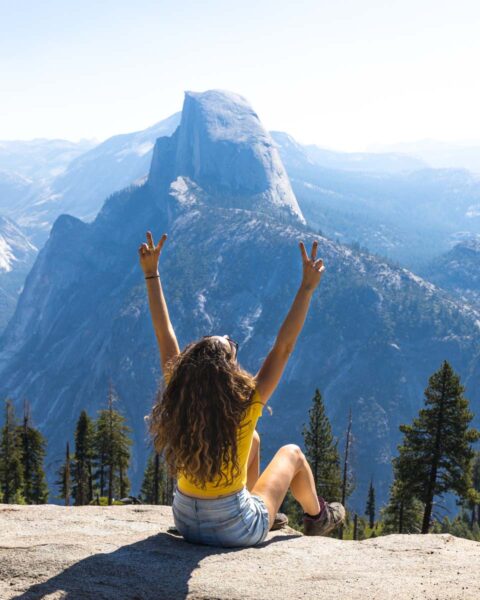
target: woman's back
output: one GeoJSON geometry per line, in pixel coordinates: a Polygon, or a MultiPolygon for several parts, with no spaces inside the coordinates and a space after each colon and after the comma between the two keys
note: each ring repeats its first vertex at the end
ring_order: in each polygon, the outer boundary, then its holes
{"type": "MultiPolygon", "coordinates": [[[[247,479],[247,463],[255,429],[258,419],[262,415],[263,405],[256,389],[252,397],[252,402],[248,409],[246,414],[237,431],[237,447],[238,463],[240,471],[237,475],[233,477],[233,481],[227,486],[222,481],[219,476],[216,480],[206,483],[204,488],[196,485],[180,472],[178,474],[177,481],[178,489],[183,493],[194,496],[211,497],[232,493],[240,490],[246,485],[247,479]]],[[[224,465],[223,471],[229,474],[231,473],[232,463],[224,465]]]]}

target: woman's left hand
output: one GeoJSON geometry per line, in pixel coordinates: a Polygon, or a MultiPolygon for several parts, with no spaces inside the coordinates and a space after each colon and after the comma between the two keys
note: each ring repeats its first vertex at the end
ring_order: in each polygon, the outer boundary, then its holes
{"type": "Polygon", "coordinates": [[[314,290],[318,285],[325,270],[322,258],[316,259],[318,245],[318,241],[314,240],[312,245],[311,256],[309,257],[306,251],[305,245],[300,240],[299,245],[302,257],[303,268],[302,287],[308,290],[314,290]]]}
{"type": "Polygon", "coordinates": [[[158,273],[158,262],[161,250],[167,238],[167,234],[164,233],[155,247],[151,231],[146,232],[147,243],[142,243],[138,249],[140,264],[145,275],[153,275],[158,273]]]}

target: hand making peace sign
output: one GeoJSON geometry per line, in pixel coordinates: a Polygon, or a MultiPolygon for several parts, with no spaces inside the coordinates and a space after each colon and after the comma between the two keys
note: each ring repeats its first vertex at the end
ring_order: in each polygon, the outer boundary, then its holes
{"type": "Polygon", "coordinates": [[[138,250],[141,268],[143,269],[145,275],[152,275],[157,273],[158,269],[158,262],[161,250],[167,238],[167,234],[164,233],[155,247],[151,231],[146,232],[147,243],[143,243],[139,246],[138,250]]]}
{"type": "Polygon", "coordinates": [[[308,289],[314,290],[318,285],[325,270],[322,258],[317,259],[316,257],[318,246],[318,241],[315,239],[312,245],[311,256],[309,259],[303,242],[299,242],[299,245],[302,256],[303,266],[303,272],[302,285],[308,289]]]}

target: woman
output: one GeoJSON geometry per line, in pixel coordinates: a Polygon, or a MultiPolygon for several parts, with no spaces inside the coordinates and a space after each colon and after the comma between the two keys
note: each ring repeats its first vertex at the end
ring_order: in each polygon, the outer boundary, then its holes
{"type": "Polygon", "coordinates": [[[140,245],[138,252],[147,287],[150,311],[159,348],[162,368],[166,384],[153,408],[149,426],[157,452],[164,452],[170,474],[178,478],[172,509],[176,527],[188,542],[230,547],[255,545],[263,541],[274,524],[277,512],[289,489],[302,508],[305,535],[325,535],[343,522],[346,513],[340,503],[329,503],[317,496],[312,472],[299,446],[292,443],[281,447],[260,476],[259,469],[259,436],[255,428],[264,406],[276,388],[305,320],[311,299],[324,271],[323,261],[316,258],[318,243],[314,240],[309,258],[303,242],[299,243],[303,265],[303,275],[300,287],[272,348],[255,377],[237,363],[237,344],[226,335],[210,335],[188,344],[181,352],[170,320],[158,272],[158,259],[168,235],[164,234],[155,246],[150,230],[146,234],[147,242],[140,245]]]}

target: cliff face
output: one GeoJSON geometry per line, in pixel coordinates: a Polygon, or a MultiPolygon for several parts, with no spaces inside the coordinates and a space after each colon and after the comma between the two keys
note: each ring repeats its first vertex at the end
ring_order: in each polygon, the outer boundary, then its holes
{"type": "Polygon", "coordinates": [[[4,600],[31,600],[43,598],[62,598],[72,600],[214,600],[270,600],[274,598],[329,600],[336,597],[349,600],[478,600],[480,576],[476,567],[480,558],[480,544],[446,535],[392,535],[358,542],[319,537],[306,537],[289,528],[269,533],[267,539],[257,547],[228,549],[190,544],[166,533],[173,524],[170,507],[158,506],[98,507],[14,506],[0,505],[0,528],[2,535],[0,550],[0,597],[4,600]]]}
{"type": "Polygon", "coordinates": [[[479,314],[408,271],[319,236],[305,226],[290,199],[291,191],[281,172],[272,167],[276,160],[255,114],[240,97],[215,92],[198,95],[187,94],[185,113],[175,135],[158,139],[149,179],[143,186],[129,188],[110,197],[92,224],[67,215],[59,216],[27,279],[16,312],[0,340],[0,395],[12,397],[19,407],[26,398],[32,405],[33,420],[48,438],[49,481],[55,481],[55,469],[82,409],[92,416],[105,404],[110,378],[119,394],[119,407],[133,428],[134,445],[131,478],[134,492],[138,492],[149,447],[143,418],[150,410],[161,371],[137,250],[149,228],[157,239],[165,231],[170,235],[161,257],[162,280],[171,316],[181,346],[207,333],[228,333],[240,343],[239,360],[249,370],[256,373],[271,346],[301,281],[300,238],[310,247],[315,237],[327,269],[279,387],[270,401],[274,416],[265,415],[258,424],[262,440],[262,466],[283,443],[302,443],[301,431],[316,387],[321,388],[335,433],[341,440],[350,407],[353,413],[355,485],[354,506],[363,511],[367,488],[373,474],[380,505],[386,496],[391,475],[391,457],[396,451],[399,423],[409,421],[422,403],[428,377],[447,358],[459,372],[467,388],[474,412],[480,396],[476,381],[479,314]],[[231,163],[222,162],[223,143],[231,163]],[[238,133],[230,133],[238,120],[238,133]]]}
{"type": "Polygon", "coordinates": [[[180,125],[167,150],[163,139],[159,141],[154,152],[150,174],[151,182],[165,181],[169,183],[181,178],[190,180],[208,194],[210,205],[252,210],[305,224],[305,220],[301,212],[275,145],[270,135],[262,126],[257,115],[243,97],[229,92],[213,90],[203,93],[186,92],[180,125]]]}
{"type": "Polygon", "coordinates": [[[13,314],[18,297],[23,286],[23,281],[32,265],[38,250],[28,239],[20,227],[9,218],[0,215],[0,333],[4,329],[9,319],[13,314]]]}

